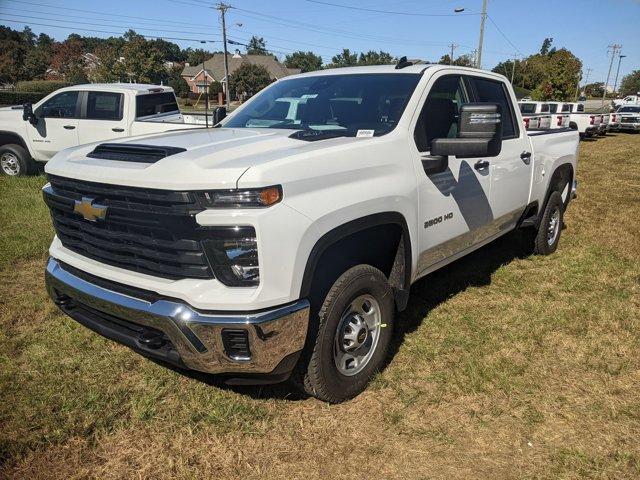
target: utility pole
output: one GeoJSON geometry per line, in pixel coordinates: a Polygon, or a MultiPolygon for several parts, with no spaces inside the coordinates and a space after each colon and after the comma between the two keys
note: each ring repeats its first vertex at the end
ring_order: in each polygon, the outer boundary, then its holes
{"type": "Polygon", "coordinates": [[[607,76],[606,81],[604,85],[604,91],[602,99],[602,107],[604,107],[607,92],[607,88],[614,59],[618,52],[622,47],[622,45],[617,44],[613,44],[608,46],[612,51],[611,60],[607,76]]]}
{"type": "Polygon", "coordinates": [[[227,4],[220,2],[215,8],[220,12],[221,18],[223,38],[224,64],[225,81],[224,84],[225,98],[225,102],[227,110],[231,109],[230,108],[230,94],[229,83],[228,54],[226,33],[226,29],[225,16],[226,12],[231,6],[227,4]]]}
{"type": "Polygon", "coordinates": [[[481,19],[480,28],[479,43],[478,47],[476,67],[478,68],[482,68],[482,54],[484,31],[485,22],[487,15],[487,0],[483,0],[481,19]]]}
{"type": "Polygon", "coordinates": [[[618,74],[619,76],[619,74],[621,63],[622,58],[624,58],[627,56],[619,54],[619,61],[616,73],[614,84],[614,87],[613,91],[615,95],[617,88],[618,74]]]}
{"type": "MultiPolygon", "coordinates": [[[[594,70],[592,68],[588,67],[586,70],[585,83],[584,81],[585,88],[588,83],[588,79],[592,70],[594,70]]],[[[575,100],[578,101],[579,92],[580,88],[580,80],[581,82],[580,78],[577,83],[576,93],[575,96],[575,100]]]]}
{"type": "Polygon", "coordinates": [[[450,56],[450,60],[449,65],[453,65],[454,55],[454,51],[458,46],[460,46],[453,43],[449,45],[449,46],[451,50],[450,56]]]}
{"type": "Polygon", "coordinates": [[[512,67],[511,80],[511,84],[513,85],[515,70],[517,56],[518,55],[514,54],[512,67]]]}

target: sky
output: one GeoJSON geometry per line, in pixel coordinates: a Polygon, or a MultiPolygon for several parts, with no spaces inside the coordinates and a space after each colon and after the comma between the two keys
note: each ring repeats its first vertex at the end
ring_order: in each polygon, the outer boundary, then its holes
{"type": "MultiPolygon", "coordinates": [[[[322,56],[326,64],[345,47],[353,51],[384,50],[394,55],[436,61],[450,50],[449,44],[456,44],[455,55],[470,54],[478,45],[482,0],[226,0],[231,6],[227,14],[228,37],[243,44],[253,35],[263,37],[269,50],[281,58],[295,50],[310,50],[322,56]],[[465,8],[463,13],[454,13],[455,8],[465,8]]],[[[515,55],[522,57],[538,52],[545,37],[553,37],[555,48],[566,47],[583,60],[583,74],[590,67],[589,82],[605,81],[611,58],[607,46],[613,44],[623,45],[620,78],[634,69],[640,69],[640,0],[488,0],[488,17],[485,27],[482,67],[491,69],[499,62],[515,55]]],[[[8,0],[0,0],[0,23],[18,30],[29,24],[35,33],[44,32],[61,41],[71,33],[104,37],[120,34],[131,28],[144,35],[181,39],[172,41],[186,47],[222,50],[219,12],[211,7],[219,0],[8,0]]],[[[618,65],[617,57],[613,63],[611,85],[618,65]]]]}

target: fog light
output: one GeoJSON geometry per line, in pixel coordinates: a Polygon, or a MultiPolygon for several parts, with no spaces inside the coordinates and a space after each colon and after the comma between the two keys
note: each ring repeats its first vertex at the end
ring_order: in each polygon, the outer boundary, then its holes
{"type": "Polygon", "coordinates": [[[217,279],[227,286],[255,286],[259,284],[259,269],[257,243],[255,229],[251,227],[218,227],[206,229],[208,239],[203,241],[204,249],[209,263],[217,279]]]}
{"type": "Polygon", "coordinates": [[[240,361],[245,360],[251,360],[251,353],[249,343],[248,332],[243,329],[223,329],[221,334],[225,353],[231,359],[240,361]]]}

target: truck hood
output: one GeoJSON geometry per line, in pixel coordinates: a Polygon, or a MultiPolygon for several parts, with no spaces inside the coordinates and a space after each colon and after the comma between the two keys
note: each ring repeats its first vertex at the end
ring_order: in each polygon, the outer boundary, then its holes
{"type": "Polygon", "coordinates": [[[0,130],[7,128],[10,128],[11,131],[15,131],[16,121],[23,122],[22,118],[23,110],[22,106],[18,106],[2,107],[0,109],[0,130]]]}
{"type": "Polygon", "coordinates": [[[303,155],[319,149],[364,140],[348,137],[309,142],[288,138],[294,130],[278,129],[218,128],[202,128],[169,132],[100,143],[136,144],[184,148],[185,151],[164,158],[154,163],[144,163],[90,158],[86,156],[99,144],[91,144],[64,150],[55,155],[46,165],[45,171],[49,174],[89,181],[122,185],[179,190],[184,189],[199,189],[236,188],[238,180],[249,168],[295,155],[303,155]]]}

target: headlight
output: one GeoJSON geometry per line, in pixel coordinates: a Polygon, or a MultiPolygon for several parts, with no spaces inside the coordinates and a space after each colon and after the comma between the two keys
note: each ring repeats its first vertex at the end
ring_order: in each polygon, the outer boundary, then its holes
{"type": "Polygon", "coordinates": [[[204,249],[209,263],[217,279],[227,286],[255,286],[259,284],[259,270],[256,234],[254,227],[236,227],[219,227],[207,228],[207,239],[203,241],[204,249]]]}
{"type": "Polygon", "coordinates": [[[281,201],[282,197],[282,190],[280,186],[272,186],[262,188],[250,189],[211,190],[213,191],[196,192],[204,207],[209,208],[254,208],[267,207],[275,204],[281,201]]]}

